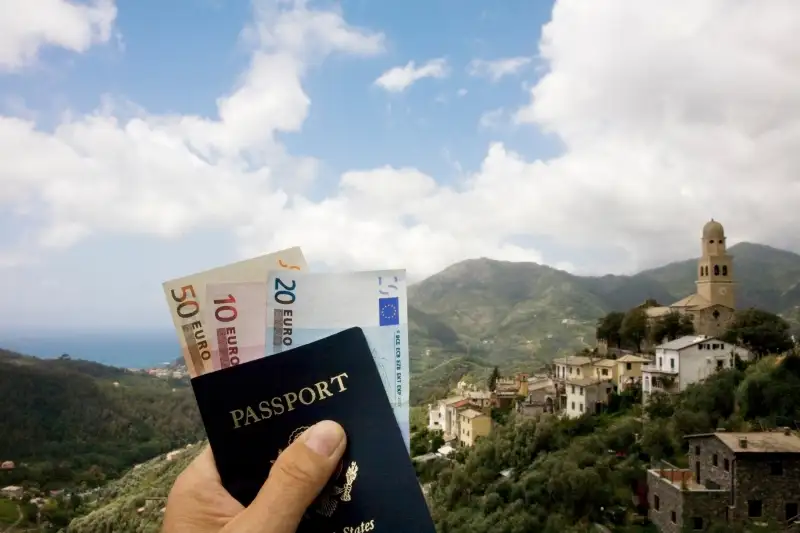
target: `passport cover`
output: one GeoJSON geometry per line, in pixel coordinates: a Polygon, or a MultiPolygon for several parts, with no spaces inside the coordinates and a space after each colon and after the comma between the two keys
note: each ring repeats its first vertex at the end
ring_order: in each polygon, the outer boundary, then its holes
{"type": "Polygon", "coordinates": [[[435,529],[401,433],[365,336],[361,328],[351,328],[315,342],[264,358],[196,377],[191,381],[223,486],[245,506],[250,504],[268,476],[272,463],[291,441],[316,422],[327,419],[339,422],[347,433],[348,443],[343,459],[326,487],[306,513],[296,532],[359,533],[374,530],[387,533],[434,533],[435,529]]]}

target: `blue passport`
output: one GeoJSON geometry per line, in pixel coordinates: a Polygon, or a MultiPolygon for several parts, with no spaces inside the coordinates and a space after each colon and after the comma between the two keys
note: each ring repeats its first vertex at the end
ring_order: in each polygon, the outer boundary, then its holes
{"type": "Polygon", "coordinates": [[[334,420],[343,426],[349,440],[345,454],[327,486],[306,513],[297,533],[342,533],[373,530],[383,533],[434,533],[435,529],[401,433],[365,336],[361,328],[352,328],[312,343],[261,359],[196,377],[191,381],[222,483],[228,492],[245,506],[250,504],[267,478],[273,461],[306,428],[322,420],[334,420]]]}

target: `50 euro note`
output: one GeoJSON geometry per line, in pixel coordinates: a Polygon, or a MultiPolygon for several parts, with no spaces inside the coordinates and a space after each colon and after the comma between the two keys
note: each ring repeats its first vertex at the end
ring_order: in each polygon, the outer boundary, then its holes
{"type": "Polygon", "coordinates": [[[202,308],[206,305],[206,285],[215,282],[249,282],[264,281],[271,270],[281,270],[294,271],[306,268],[306,262],[300,248],[294,247],[288,249],[171,280],[163,283],[163,288],[190,377],[195,377],[213,371],[213,366],[211,352],[213,340],[209,333],[202,308]]]}
{"type": "Polygon", "coordinates": [[[361,327],[368,341],[371,351],[407,446],[409,448],[409,367],[406,280],[404,269],[381,271],[341,273],[270,272],[267,284],[267,317],[266,352],[270,355],[315,341],[352,327],[361,327]]]}
{"type": "Polygon", "coordinates": [[[204,315],[212,333],[209,338],[212,366],[215,371],[264,357],[265,353],[267,302],[267,289],[266,280],[251,282],[235,282],[207,283],[206,288],[206,304],[204,308],[204,315]]]}

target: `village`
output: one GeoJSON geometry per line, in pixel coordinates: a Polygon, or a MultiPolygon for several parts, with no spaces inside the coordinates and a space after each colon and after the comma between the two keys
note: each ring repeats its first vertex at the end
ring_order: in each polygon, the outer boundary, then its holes
{"type": "MultiPolygon", "coordinates": [[[[492,414],[505,411],[521,419],[544,416],[576,418],[603,414],[624,396],[643,408],[659,394],[675,395],[719,372],[754,360],[757,356],[745,347],[720,339],[734,317],[733,260],[727,253],[722,225],[712,220],[703,227],[696,292],[667,307],[645,302],[641,307],[650,323],[673,311],[690,320],[696,333],[650,345],[644,342],[640,351],[622,350],[599,338],[595,348],[553,360],[544,372],[534,374],[518,373],[511,378],[492,376],[483,387],[461,380],[450,396],[428,405],[428,431],[440,436],[441,447],[414,459],[420,463],[449,456],[460,448],[471,447],[491,434],[497,423],[492,414]]],[[[676,533],[686,530],[705,530],[712,523],[740,524],[754,523],[784,531],[800,529],[800,427],[779,427],[747,432],[728,432],[721,428],[711,433],[683,435],[688,448],[687,469],[661,461],[648,468],[646,483],[639,492],[637,504],[661,533],[676,533]]],[[[509,478],[509,471],[500,474],[509,478]]]]}

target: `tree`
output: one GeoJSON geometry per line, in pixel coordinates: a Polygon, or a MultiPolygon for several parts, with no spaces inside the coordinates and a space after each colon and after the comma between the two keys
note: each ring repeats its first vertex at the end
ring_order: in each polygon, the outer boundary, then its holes
{"type": "Polygon", "coordinates": [[[741,345],[747,348],[759,358],[771,354],[781,354],[793,348],[794,344],[789,333],[789,324],[782,318],[772,313],[758,309],[753,308],[736,312],[733,322],[722,337],[723,341],[741,345]]]}
{"type": "Polygon", "coordinates": [[[663,342],[665,338],[670,341],[686,335],[694,335],[695,329],[692,320],[688,315],[683,315],[676,311],[670,311],[670,312],[654,321],[651,328],[650,334],[650,338],[653,343],[657,344],[663,342]]]}
{"type": "Polygon", "coordinates": [[[641,345],[647,336],[647,317],[643,308],[633,308],[624,315],[620,329],[620,334],[622,341],[636,346],[637,351],[641,351],[641,345]]]}
{"type": "Polygon", "coordinates": [[[497,381],[500,377],[499,369],[496,365],[492,371],[487,381],[488,390],[494,392],[496,389],[496,385],[497,381]]]}
{"type": "Polygon", "coordinates": [[[612,311],[597,321],[596,336],[597,340],[605,340],[609,346],[615,346],[621,348],[622,339],[620,335],[620,331],[625,314],[624,312],[612,311]]]}

